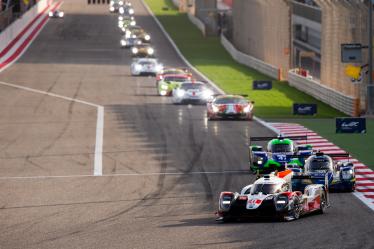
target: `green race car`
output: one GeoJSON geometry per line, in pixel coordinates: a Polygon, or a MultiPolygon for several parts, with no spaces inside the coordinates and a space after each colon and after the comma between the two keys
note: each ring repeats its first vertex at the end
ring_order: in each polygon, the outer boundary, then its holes
{"type": "Polygon", "coordinates": [[[255,141],[266,141],[270,140],[267,144],[266,150],[264,151],[262,146],[256,145],[249,145],[249,160],[250,168],[251,172],[259,174],[268,174],[275,171],[281,171],[289,167],[298,168],[301,170],[304,164],[306,157],[310,156],[313,152],[312,146],[308,144],[298,145],[294,140],[299,140],[308,141],[306,136],[283,137],[281,134],[277,137],[251,137],[250,140],[251,143],[255,141]]]}
{"type": "Polygon", "coordinates": [[[169,74],[167,75],[165,75],[162,79],[157,82],[157,90],[159,95],[162,96],[171,96],[173,89],[175,89],[179,87],[181,83],[188,81],[192,80],[191,79],[190,75],[186,74],[177,75],[169,74]]]}

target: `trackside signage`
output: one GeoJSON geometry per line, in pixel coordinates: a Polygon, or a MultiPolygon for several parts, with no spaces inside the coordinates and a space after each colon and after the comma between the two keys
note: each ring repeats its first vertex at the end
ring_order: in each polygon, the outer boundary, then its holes
{"type": "Polygon", "coordinates": [[[253,83],[253,90],[271,90],[272,88],[272,81],[270,80],[254,80],[253,83]]]}
{"type": "Polygon", "coordinates": [[[298,103],[294,103],[293,106],[293,114],[296,115],[315,115],[317,112],[317,104],[312,104],[298,103]]]}
{"type": "Polygon", "coordinates": [[[336,118],[336,133],[366,133],[366,119],[364,118],[336,118]]]}

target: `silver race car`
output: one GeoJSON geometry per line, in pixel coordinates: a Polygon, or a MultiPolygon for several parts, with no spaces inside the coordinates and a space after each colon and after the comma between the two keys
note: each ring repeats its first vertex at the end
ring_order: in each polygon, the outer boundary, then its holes
{"type": "Polygon", "coordinates": [[[155,75],[159,73],[163,68],[163,64],[160,63],[157,59],[153,58],[136,58],[138,59],[133,59],[133,61],[131,65],[131,74],[135,76],[140,75],[155,75]]]}
{"type": "Polygon", "coordinates": [[[203,82],[197,82],[189,81],[191,82],[186,82],[182,83],[179,87],[174,89],[172,93],[172,102],[175,104],[204,104],[208,101],[213,98],[213,91],[208,88],[203,82]]]}

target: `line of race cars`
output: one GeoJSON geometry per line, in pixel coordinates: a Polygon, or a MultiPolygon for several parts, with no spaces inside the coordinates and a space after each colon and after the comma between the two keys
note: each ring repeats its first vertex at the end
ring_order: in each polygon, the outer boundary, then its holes
{"type": "MultiPolygon", "coordinates": [[[[307,140],[307,136],[291,137],[280,136],[274,137],[251,137],[250,142],[268,141],[266,149],[259,145],[249,144],[249,170],[258,176],[254,183],[244,187],[240,192],[222,192],[219,197],[217,216],[217,221],[228,221],[245,217],[274,217],[288,221],[297,219],[303,215],[314,212],[323,213],[330,206],[329,197],[329,191],[355,191],[355,176],[353,164],[346,160],[350,156],[346,154],[326,154],[313,150],[312,146],[307,144],[298,145],[296,141],[301,140],[307,140]]],[[[131,66],[131,72],[132,76],[151,75],[156,77],[155,87],[159,96],[170,96],[173,104],[206,104],[208,120],[225,119],[253,120],[254,102],[249,100],[244,95],[219,95],[209,88],[205,82],[196,80],[188,69],[175,67],[166,67],[155,57],[155,50],[151,45],[151,36],[142,27],[137,26],[132,5],[129,1],[112,0],[109,8],[110,12],[118,12],[118,26],[123,34],[120,43],[121,48],[130,48],[133,59],[131,66]]]]}
{"type": "Polygon", "coordinates": [[[259,145],[249,145],[249,164],[251,172],[257,174],[258,178],[253,184],[246,186],[239,192],[221,192],[218,205],[217,220],[223,222],[244,218],[265,217],[277,218],[288,221],[295,220],[306,214],[313,213],[323,213],[330,206],[329,197],[329,191],[340,192],[350,192],[355,190],[356,181],[353,162],[349,162],[350,154],[326,154],[322,152],[313,150],[312,146],[308,144],[298,145],[297,140],[307,141],[307,136],[287,137],[280,135],[276,137],[251,137],[251,142],[267,141],[266,151],[259,145]]]}
{"type": "Polygon", "coordinates": [[[120,44],[121,48],[127,48],[131,50],[131,54],[133,58],[130,69],[133,76],[148,75],[156,76],[156,86],[157,94],[161,96],[170,96],[173,104],[206,104],[207,108],[207,116],[208,120],[226,119],[249,120],[253,120],[253,114],[254,102],[247,99],[247,96],[235,95],[221,95],[215,94],[213,90],[209,88],[205,82],[194,79],[192,73],[188,70],[183,68],[165,67],[156,57],[156,50],[151,44],[151,36],[141,27],[137,24],[134,16],[135,12],[130,2],[118,0],[112,0],[109,7],[109,12],[118,12],[118,26],[122,33],[120,44]]]}

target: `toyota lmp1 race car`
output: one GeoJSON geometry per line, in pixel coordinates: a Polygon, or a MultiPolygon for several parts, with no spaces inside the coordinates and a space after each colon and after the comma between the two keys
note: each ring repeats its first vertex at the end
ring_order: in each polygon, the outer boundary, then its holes
{"type": "Polygon", "coordinates": [[[254,102],[248,100],[242,96],[238,95],[218,95],[211,100],[207,104],[207,114],[208,120],[225,119],[250,120],[254,119],[253,118],[253,106],[254,102]]]}
{"type": "Polygon", "coordinates": [[[325,182],[325,176],[327,175],[329,190],[334,192],[345,191],[354,191],[356,183],[354,168],[354,164],[346,160],[333,160],[333,158],[348,158],[350,154],[325,154],[322,152],[318,152],[313,155],[309,156],[306,160],[303,169],[299,170],[297,166],[290,165],[290,169],[294,170],[294,177],[306,177],[306,179],[302,181],[293,181],[293,185],[298,188],[303,187],[303,184],[317,183],[321,183],[325,182]]]}
{"type": "Polygon", "coordinates": [[[135,76],[136,75],[155,75],[161,71],[163,67],[163,66],[157,59],[153,58],[139,58],[137,59],[133,59],[133,61],[131,65],[131,74],[135,76]]]}
{"type": "Polygon", "coordinates": [[[157,82],[157,91],[160,96],[171,96],[173,92],[173,90],[179,87],[183,82],[187,82],[191,80],[189,75],[182,74],[180,75],[166,74],[161,80],[157,82]]]}
{"type": "Polygon", "coordinates": [[[304,165],[305,160],[304,159],[308,156],[312,155],[313,151],[312,146],[307,144],[305,145],[299,145],[294,141],[301,140],[307,140],[307,136],[299,136],[285,137],[281,135],[275,137],[250,137],[250,143],[257,141],[268,141],[266,150],[263,150],[263,147],[258,145],[249,145],[249,161],[250,169],[252,173],[263,174],[268,174],[276,170],[280,171],[285,169],[288,164],[296,165],[300,167],[304,165]]]}
{"type": "Polygon", "coordinates": [[[55,10],[53,11],[49,11],[48,16],[51,18],[63,18],[64,16],[64,12],[59,10],[55,10]]]}
{"type": "Polygon", "coordinates": [[[329,204],[328,192],[326,184],[315,184],[305,185],[305,188],[299,189],[293,189],[291,182],[293,172],[290,169],[273,175],[267,175],[257,180],[252,184],[244,187],[240,193],[236,192],[221,192],[219,199],[219,206],[217,214],[217,221],[225,222],[243,218],[253,218],[264,217],[275,218],[287,221],[296,220],[301,216],[313,212],[324,213],[329,204]]]}
{"type": "Polygon", "coordinates": [[[131,49],[131,52],[133,57],[153,57],[155,52],[154,48],[151,45],[147,44],[142,44],[138,45],[134,45],[131,49]]]}
{"type": "Polygon", "coordinates": [[[172,96],[172,100],[173,104],[204,104],[208,101],[213,97],[213,91],[206,87],[206,85],[202,82],[195,82],[191,81],[193,82],[187,82],[181,83],[179,87],[173,90],[172,96]]]}

